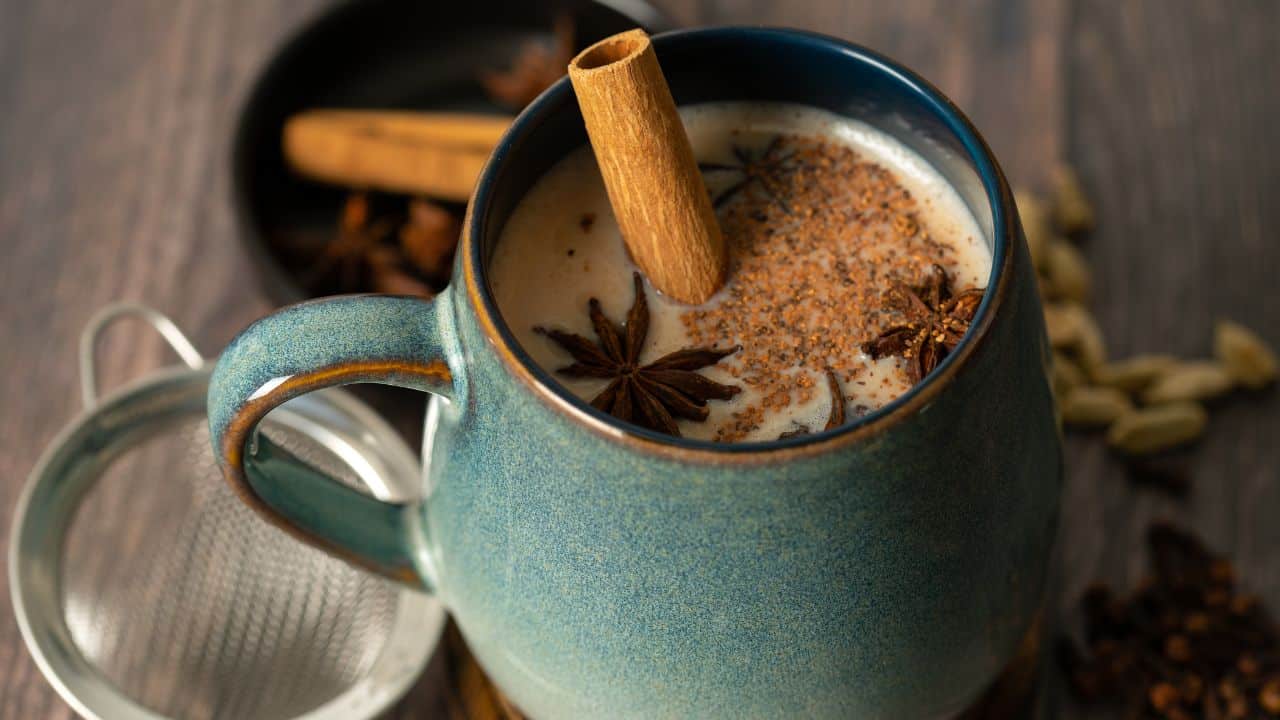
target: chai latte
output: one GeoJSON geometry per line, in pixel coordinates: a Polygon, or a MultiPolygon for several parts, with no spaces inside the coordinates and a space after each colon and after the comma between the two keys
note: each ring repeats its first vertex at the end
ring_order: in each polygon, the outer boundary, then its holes
{"type": "MultiPolygon", "coordinates": [[[[731,400],[709,400],[706,421],[678,420],[681,436],[726,442],[765,441],[822,430],[833,413],[828,377],[834,378],[849,420],[885,405],[912,385],[904,360],[895,356],[872,359],[861,346],[903,318],[883,298],[898,286],[918,287],[940,265],[956,291],[984,287],[991,270],[991,253],[971,212],[948,182],[917,153],[873,126],[812,108],[780,104],[714,103],[683,107],[681,115],[709,189],[730,254],[727,284],[705,304],[690,307],[665,297],[644,283],[651,323],[638,360],[642,365],[673,351],[694,346],[742,349],[697,372],[714,381],[742,388],[731,400]]],[[[592,150],[585,145],[568,155],[537,181],[506,222],[490,266],[490,283],[506,322],[530,356],[573,394],[590,401],[608,385],[608,379],[569,377],[555,371],[574,362],[564,348],[534,328],[553,328],[595,340],[587,303],[597,297],[607,318],[620,327],[633,303],[633,264],[621,239],[592,150]]]]}

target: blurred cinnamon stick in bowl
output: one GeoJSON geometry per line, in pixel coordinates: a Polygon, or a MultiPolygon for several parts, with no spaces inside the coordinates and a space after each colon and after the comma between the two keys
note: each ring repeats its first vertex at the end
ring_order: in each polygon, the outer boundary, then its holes
{"type": "Polygon", "coordinates": [[[501,115],[396,111],[336,110],[319,109],[302,112],[289,118],[283,130],[283,152],[290,167],[307,178],[343,186],[431,197],[465,203],[485,162],[512,120],[501,115]]]}

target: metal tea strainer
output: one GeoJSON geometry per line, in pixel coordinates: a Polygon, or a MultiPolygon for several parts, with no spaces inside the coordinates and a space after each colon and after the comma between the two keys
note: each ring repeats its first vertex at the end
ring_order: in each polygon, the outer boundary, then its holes
{"type": "MultiPolygon", "coordinates": [[[[353,568],[291,538],[243,506],[219,475],[209,443],[204,401],[211,368],[171,321],[146,307],[122,304],[107,307],[90,322],[81,339],[81,367],[85,412],[57,437],[34,468],[16,510],[9,560],[13,602],[24,639],[44,675],[75,710],[88,718],[295,718],[347,720],[372,717],[398,699],[420,673],[437,642],[444,622],[443,608],[432,598],[353,568]],[[99,399],[95,386],[94,349],[98,335],[112,320],[127,315],[141,316],[166,338],[187,366],[166,368],[99,399]]],[[[266,417],[260,430],[295,454],[381,499],[411,498],[419,473],[417,460],[390,427],[365,406],[341,390],[325,390],[289,402],[266,417]]]]}

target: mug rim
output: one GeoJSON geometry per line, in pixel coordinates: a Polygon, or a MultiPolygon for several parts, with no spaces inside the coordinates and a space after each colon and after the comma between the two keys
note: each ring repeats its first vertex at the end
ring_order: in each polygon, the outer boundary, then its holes
{"type": "Polygon", "coordinates": [[[613,418],[566,390],[521,347],[502,316],[488,283],[482,249],[481,228],[488,222],[495,179],[506,162],[516,140],[529,134],[573,92],[568,78],[563,76],[518,114],[483,167],[467,208],[460,248],[466,293],[477,315],[481,329],[505,367],[554,411],[597,434],[640,452],[681,461],[736,464],[770,463],[814,456],[867,440],[902,422],[932,402],[958,375],[960,370],[989,335],[996,314],[1008,301],[1014,245],[1013,197],[1006,180],[987,143],[958,106],[924,78],[900,64],[861,45],[811,31],[777,27],[724,26],[663,32],[652,37],[656,52],[670,42],[745,36],[749,39],[818,45],[873,68],[922,100],[940,117],[960,142],[981,181],[992,215],[992,270],[974,319],[958,346],[922,380],[881,408],[836,428],[809,435],[779,440],[730,443],[670,436],[613,418]]]}

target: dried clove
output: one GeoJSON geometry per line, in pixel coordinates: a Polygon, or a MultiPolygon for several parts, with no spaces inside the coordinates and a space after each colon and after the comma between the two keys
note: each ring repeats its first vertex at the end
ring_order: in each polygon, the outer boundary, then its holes
{"type": "Polygon", "coordinates": [[[1209,551],[1197,537],[1173,525],[1158,522],[1147,531],[1147,542],[1153,574],[1126,597],[1117,597],[1107,585],[1096,584],[1085,591],[1081,601],[1087,652],[1068,636],[1059,639],[1058,656],[1077,698],[1085,702],[1130,708],[1135,718],[1246,718],[1280,714],[1280,634],[1254,596],[1238,592],[1233,564],[1209,551]]]}

